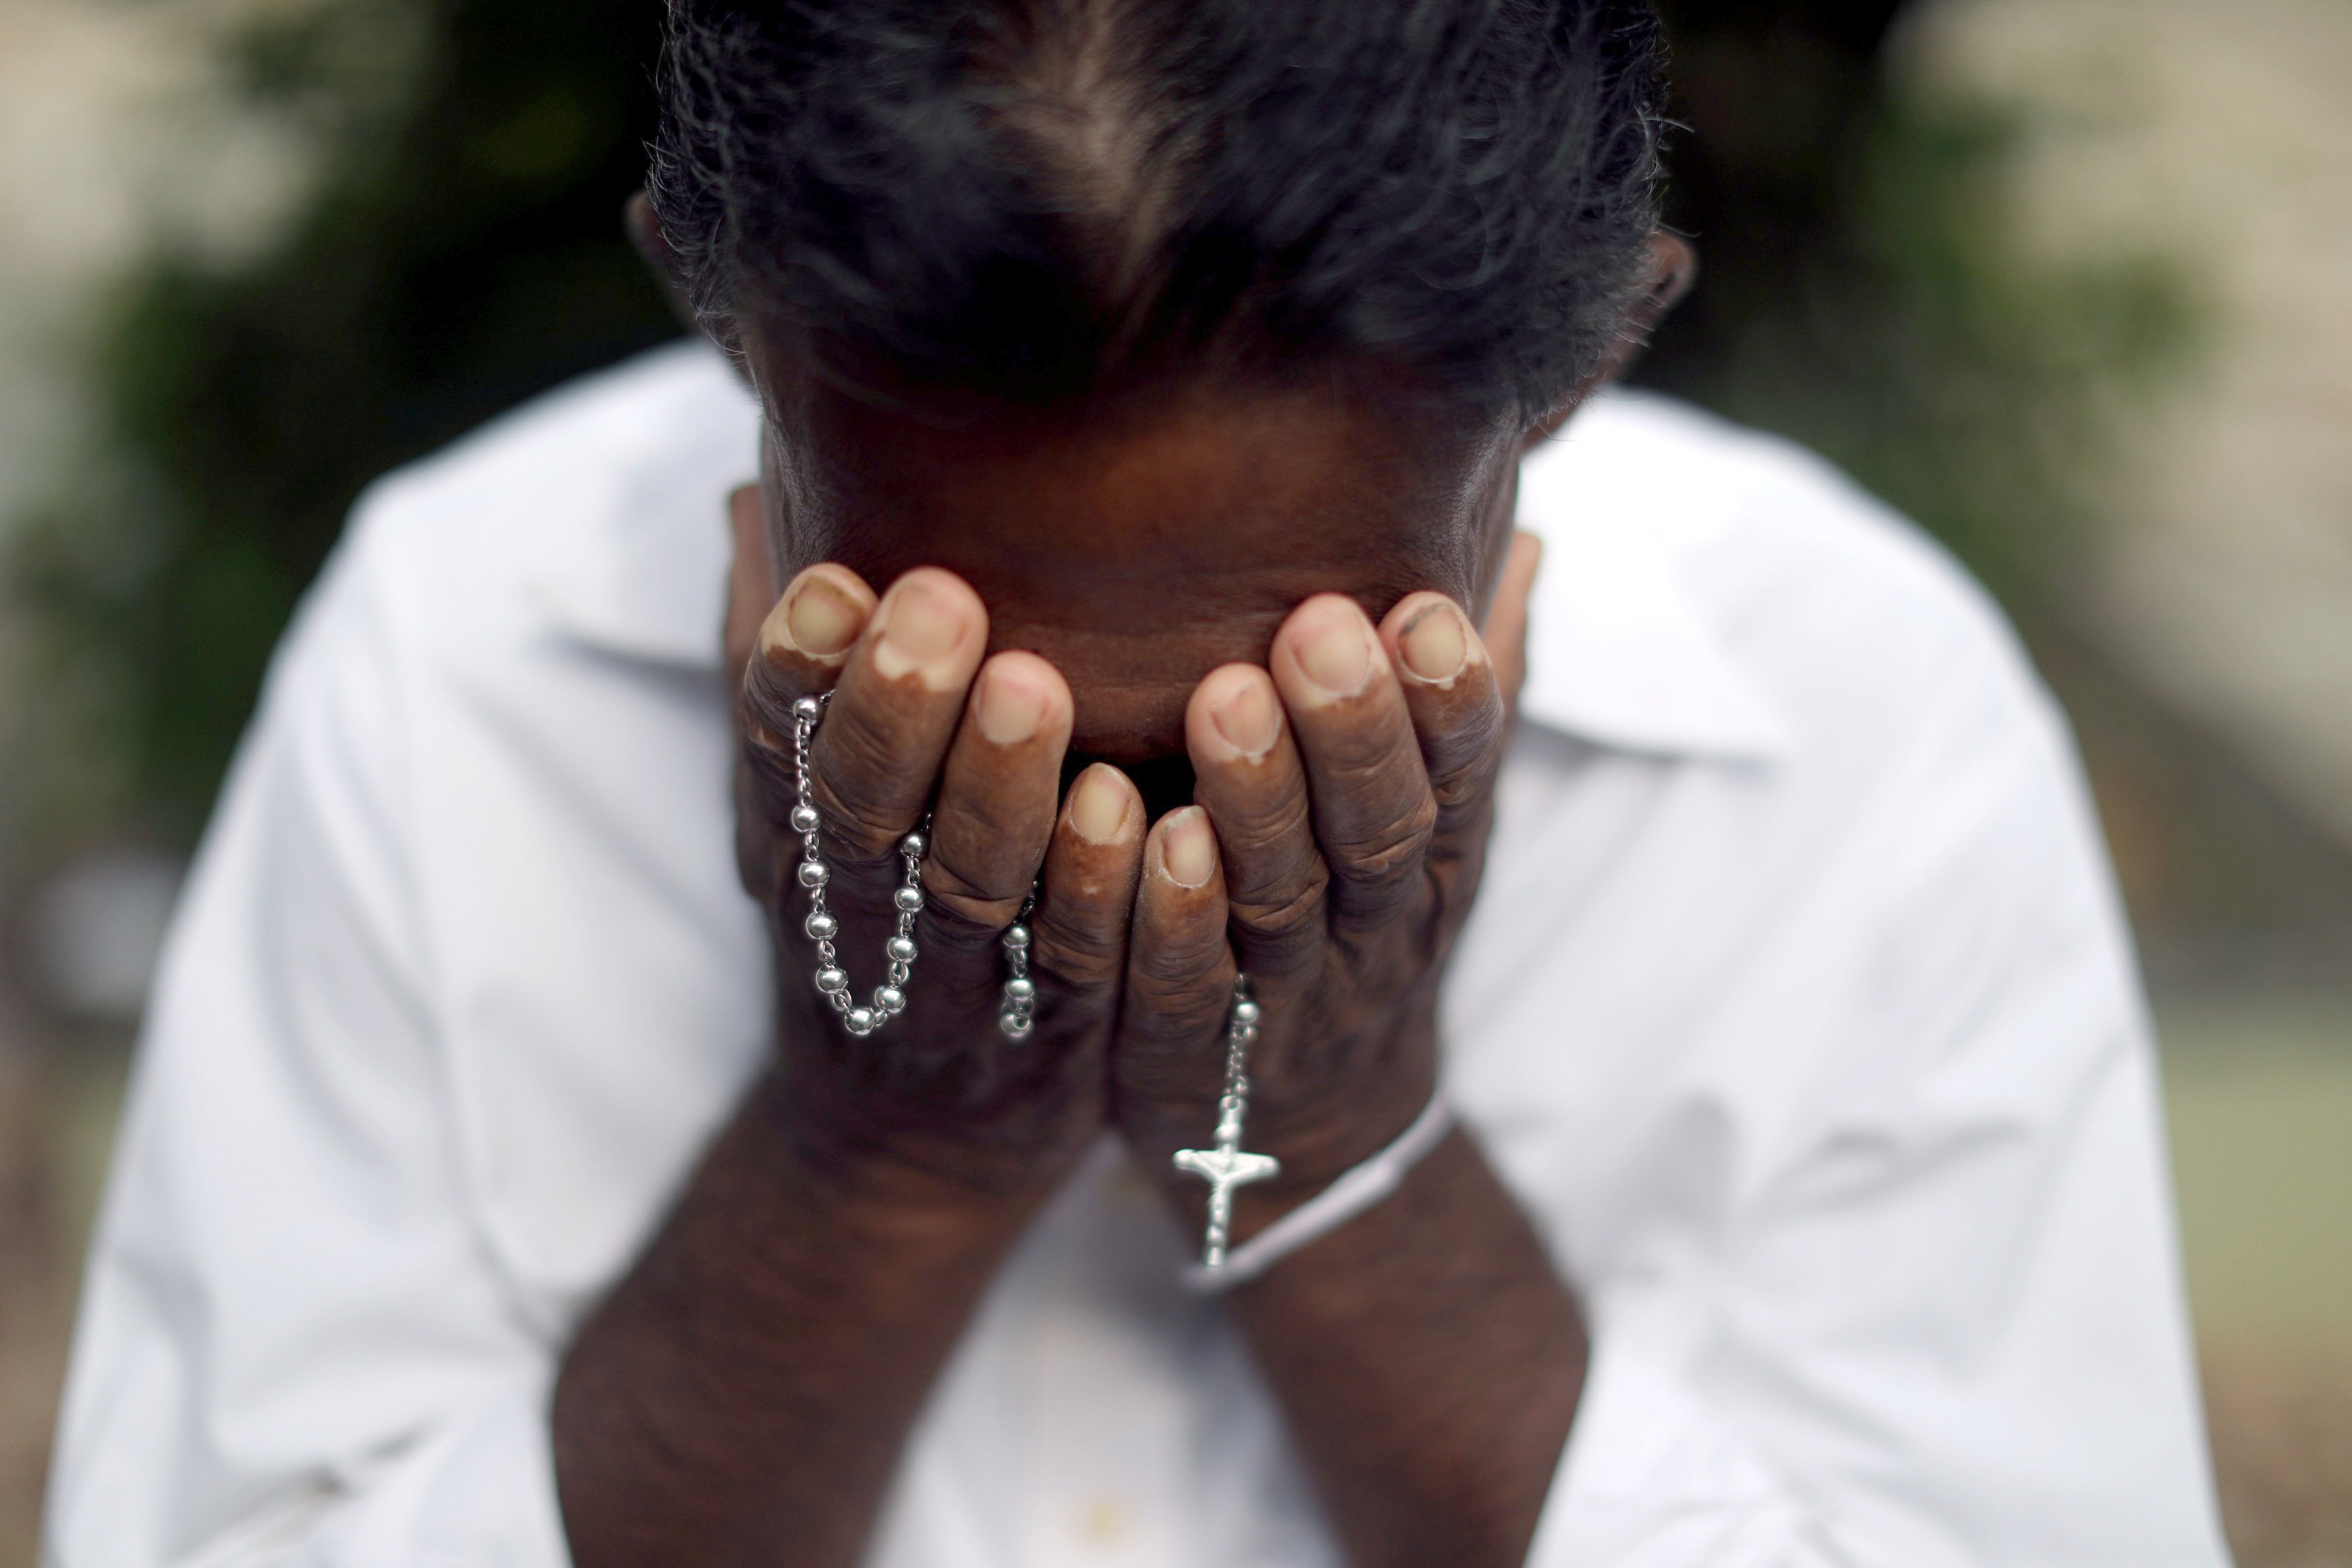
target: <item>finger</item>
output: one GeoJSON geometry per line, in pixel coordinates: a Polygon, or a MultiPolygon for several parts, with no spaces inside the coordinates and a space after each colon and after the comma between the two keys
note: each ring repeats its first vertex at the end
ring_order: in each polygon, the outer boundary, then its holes
{"type": "Polygon", "coordinates": [[[1035,882],[1057,814],[1060,770],[1071,727],[1074,706],[1067,685],[1054,665],[1034,653],[1010,651],[990,659],[979,674],[943,769],[922,875],[927,899],[918,934],[922,947],[993,976],[998,935],[1013,922],[1035,882]]]}
{"type": "Polygon", "coordinates": [[[1330,929],[1344,937],[1398,919],[1426,896],[1424,856],[1435,813],[1417,740],[1388,654],[1360,608],[1345,597],[1326,593],[1308,600],[1285,622],[1275,636],[1270,670],[1294,730],[1308,779],[1316,833],[1332,878],[1328,894],[1330,929]]]}
{"type": "Polygon", "coordinates": [[[1186,709],[1187,747],[1195,770],[1195,800],[1206,810],[1215,830],[1228,894],[1231,937],[1240,967],[1261,979],[1295,972],[1318,963],[1326,929],[1325,893],[1330,876],[1315,837],[1307,776],[1271,675],[1256,666],[1232,664],[1212,672],[1195,689],[1186,709]]]}
{"type": "Polygon", "coordinates": [[[873,611],[875,595],[855,573],[836,565],[814,566],[798,576],[782,598],[753,612],[764,570],[746,563],[765,556],[764,536],[753,547],[746,538],[745,507],[734,508],[738,545],[736,573],[730,583],[729,638],[736,636],[738,616],[751,622],[737,716],[741,736],[737,782],[739,872],[754,897],[772,898],[791,861],[772,852],[797,799],[792,704],[802,694],[829,688],[873,611]]]}
{"type": "Polygon", "coordinates": [[[984,652],[988,617],[976,593],[958,578],[936,568],[919,568],[902,576],[885,595],[845,661],[811,750],[811,794],[824,823],[828,854],[854,888],[878,893],[897,884],[897,845],[920,821],[965,707],[966,694],[984,652]]]}
{"type": "Polygon", "coordinates": [[[1226,896],[1214,831],[1203,809],[1192,805],[1170,813],[1154,827],[1145,844],[1142,874],[1134,910],[1121,1017],[1120,1089],[1154,1102],[1214,1094],[1222,1077],[1221,1039],[1235,969],[1226,941],[1226,896]]]}
{"type": "Polygon", "coordinates": [[[1486,618],[1483,636],[1493,660],[1507,712],[1515,717],[1518,695],[1525,680],[1529,599],[1543,551],[1539,537],[1525,531],[1516,531],[1512,536],[1496,593],[1486,618]]]}
{"type": "Polygon", "coordinates": [[[1450,853],[1465,833],[1475,833],[1483,841],[1495,772],[1498,766],[1507,728],[1507,714],[1494,662],[1465,612],[1443,594],[1421,591],[1399,602],[1383,621],[1380,635],[1395,669],[1419,744],[1429,789],[1436,808],[1432,841],[1450,853]]]}
{"type": "Polygon", "coordinates": [[[739,488],[729,497],[729,515],[733,545],[722,640],[724,668],[739,681],[756,646],[760,625],[777,601],[772,557],[760,489],[754,485],[739,488]]]}
{"type": "MultiPolygon", "coordinates": [[[[877,603],[875,593],[854,571],[833,562],[808,567],[793,580],[782,597],[761,610],[744,672],[743,703],[745,724],[789,752],[793,703],[801,696],[834,688],[857,642],[871,623],[877,603]]],[[[730,630],[735,611],[730,601],[730,630]]]]}
{"type": "Polygon", "coordinates": [[[1039,1016],[1047,1039],[1109,1022],[1115,1010],[1126,964],[1129,933],[1142,863],[1146,813],[1139,793],[1124,773],[1098,762],[1085,769],[1075,781],[1054,830],[1032,918],[1031,971],[1040,988],[1039,1016]]]}

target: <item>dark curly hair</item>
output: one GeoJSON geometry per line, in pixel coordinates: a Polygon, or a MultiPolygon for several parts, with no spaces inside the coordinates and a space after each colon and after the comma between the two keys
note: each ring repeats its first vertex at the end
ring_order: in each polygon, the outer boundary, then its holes
{"type": "Polygon", "coordinates": [[[670,0],[651,200],[706,326],[730,346],[741,316],[795,329],[837,373],[878,357],[897,372],[1024,402],[1067,396],[1115,379],[1214,362],[1279,375],[1354,354],[1402,366],[1456,400],[1532,416],[1556,405],[1610,351],[1643,278],[1657,208],[1664,114],[1660,25],[1645,0],[670,0]]]}

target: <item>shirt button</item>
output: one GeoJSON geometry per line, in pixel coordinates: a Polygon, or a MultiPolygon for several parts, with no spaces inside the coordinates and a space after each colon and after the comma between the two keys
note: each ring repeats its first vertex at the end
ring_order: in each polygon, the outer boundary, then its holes
{"type": "Polygon", "coordinates": [[[1076,1525],[1078,1536],[1089,1545],[1107,1548],[1123,1542],[1133,1531],[1135,1524],[1133,1511],[1119,1499],[1106,1496],[1089,1499],[1078,1509],[1076,1525]]]}

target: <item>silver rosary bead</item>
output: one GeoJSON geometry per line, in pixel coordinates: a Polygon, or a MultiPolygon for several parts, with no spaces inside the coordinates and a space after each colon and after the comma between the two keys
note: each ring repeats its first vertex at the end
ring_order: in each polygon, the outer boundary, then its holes
{"type": "Polygon", "coordinates": [[[1015,920],[1004,932],[1000,939],[1009,973],[1003,988],[998,1023],[1002,1033],[1009,1041],[1023,1041],[1033,1032],[1037,991],[1027,967],[1033,936],[1026,923],[1034,905],[1034,888],[1015,920]]]}
{"type": "MultiPolygon", "coordinates": [[[[913,928],[926,901],[919,873],[928,849],[929,821],[899,841],[902,881],[893,893],[894,929],[885,945],[887,977],[863,1006],[857,1003],[835,944],[841,926],[825,904],[832,873],[822,858],[821,815],[814,804],[810,766],[811,743],[831,696],[800,698],[793,706],[796,800],[787,820],[802,839],[803,855],[794,873],[809,901],[802,928],[814,945],[818,963],[814,981],[854,1038],[868,1037],[906,1009],[912,967],[919,954],[913,928]]],[[[1034,903],[1034,888],[1016,920],[1001,937],[1009,972],[997,1022],[1005,1039],[1018,1042],[1034,1031],[1037,988],[1027,969],[1032,936],[1025,923],[1034,903]]]]}
{"type": "Polygon", "coordinates": [[[1234,1194],[1238,1187],[1279,1175],[1281,1163],[1273,1156],[1246,1152],[1241,1148],[1250,1086],[1246,1070],[1248,1050],[1256,1038],[1261,1008],[1247,993],[1246,976],[1236,976],[1227,1018],[1225,1073],[1213,1148],[1180,1150],[1173,1156],[1174,1168],[1209,1182],[1210,1193],[1202,1267],[1212,1273],[1223,1268],[1229,1245],[1234,1194]]]}
{"type": "Polygon", "coordinates": [[[928,821],[902,840],[898,849],[903,867],[901,883],[893,894],[897,915],[894,933],[886,944],[887,978],[864,1006],[856,1003],[835,944],[840,925],[825,904],[831,873],[822,857],[821,815],[814,804],[810,768],[811,742],[830,697],[803,696],[793,705],[796,802],[789,816],[790,826],[802,837],[803,857],[794,873],[808,895],[808,910],[802,926],[815,946],[817,961],[814,982],[854,1038],[866,1038],[907,1007],[906,991],[917,949],[911,935],[915,919],[924,904],[919,871],[927,846],[928,821]]]}

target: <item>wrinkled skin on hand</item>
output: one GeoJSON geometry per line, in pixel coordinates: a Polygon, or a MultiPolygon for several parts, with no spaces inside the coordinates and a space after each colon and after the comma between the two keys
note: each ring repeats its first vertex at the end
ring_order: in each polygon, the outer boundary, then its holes
{"type": "Polygon", "coordinates": [[[728,630],[730,666],[740,668],[738,853],[745,886],[769,913],[778,969],[784,1096],[796,1135],[817,1166],[877,1153],[992,1191],[1052,1180],[1074,1160],[1103,1123],[1105,1062],[1145,831],[1142,803],[1123,774],[1098,764],[1057,795],[1072,715],[1068,687],[1051,665],[1029,653],[982,660],[987,614],[967,585],[941,570],[909,574],[881,600],[852,572],[832,566],[803,572],[780,600],[766,581],[755,498],[737,497],[739,547],[728,630]],[[862,997],[883,975],[904,835],[930,817],[908,1009],[871,1038],[853,1040],[814,985],[814,949],[802,925],[809,903],[795,876],[802,846],[788,820],[797,800],[792,707],[800,695],[829,690],[835,695],[812,746],[811,774],[844,967],[862,997]],[[1042,990],[1035,1032],[1016,1044],[996,1028],[1003,932],[1035,884],[1031,967],[1042,990]]]}
{"type": "Polygon", "coordinates": [[[1146,878],[1138,907],[1138,942],[1112,1069],[1114,1120],[1156,1176],[1168,1170],[1167,1155],[1214,1122],[1225,997],[1235,965],[1248,973],[1264,1014],[1252,1058],[1251,1145],[1280,1154],[1285,1174],[1259,1200],[1316,1189],[1402,1131],[1435,1087],[1437,982],[1479,885],[1537,551],[1522,535],[1507,556],[1489,626],[1511,651],[1502,667],[1462,607],[1433,591],[1406,595],[1375,626],[1352,601],[1328,593],[1307,600],[1276,632],[1266,665],[1227,664],[1204,678],[1187,707],[1186,741],[1217,855],[1209,882],[1195,891],[1146,878]]]}
{"type": "Polygon", "coordinates": [[[1262,1208],[1309,1192],[1396,1134],[1426,1101],[1434,1081],[1436,981],[1477,887],[1535,559],[1531,538],[1509,548],[1488,620],[1500,656],[1451,597],[1409,592],[1374,623],[1350,597],[1314,594],[1278,621],[1262,662],[1218,665],[1188,693],[1181,725],[1196,801],[1147,825],[1144,797],[1123,771],[1097,760],[1063,786],[1075,710],[1069,684],[1047,659],[1021,649],[988,653],[989,612],[967,582],[938,567],[909,570],[879,594],[845,565],[820,561],[775,592],[757,492],[734,503],[737,558],[727,622],[730,666],[742,669],[738,850],[746,887],[769,910],[776,943],[788,1113],[802,1146],[836,1162],[878,1152],[960,1183],[994,1190],[1056,1180],[1107,1123],[1166,1181],[1171,1150],[1206,1138],[1222,1082],[1223,1019],[1236,967],[1247,969],[1263,1006],[1250,1143],[1285,1159],[1285,1179],[1254,1200],[1262,1208]],[[812,775],[845,965],[861,991],[879,977],[904,834],[930,814],[908,1010],[869,1040],[851,1040],[815,989],[797,866],[792,703],[826,689],[835,694],[813,747],[812,775]],[[1003,969],[999,941],[1032,889],[1037,1029],[1009,1042],[994,1025],[1003,969]]]}

